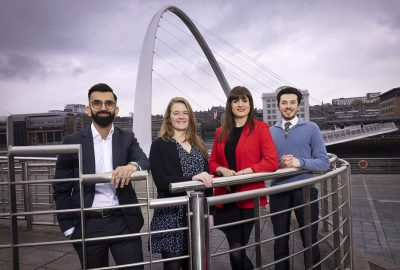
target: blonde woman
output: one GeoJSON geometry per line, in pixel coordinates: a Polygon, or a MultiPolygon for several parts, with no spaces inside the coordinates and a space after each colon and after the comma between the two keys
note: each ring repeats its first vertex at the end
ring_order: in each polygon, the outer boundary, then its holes
{"type": "MultiPolygon", "coordinates": [[[[169,189],[169,183],[188,181],[201,181],[209,188],[212,184],[212,176],[208,172],[208,154],[205,144],[197,134],[196,124],[194,114],[190,105],[187,100],[181,97],[176,97],[171,99],[166,110],[160,132],[160,136],[153,141],[150,151],[150,165],[153,179],[157,187],[158,194],[158,198],[173,197],[187,194],[170,194],[169,189]]],[[[152,235],[152,240],[151,244],[153,253],[161,253],[163,259],[171,258],[187,254],[187,231],[179,231],[177,232],[169,232],[152,235]]],[[[156,208],[151,223],[151,231],[165,230],[187,226],[187,210],[185,206],[156,208]]],[[[188,260],[172,260],[164,263],[164,270],[168,270],[189,269],[188,260]]]]}

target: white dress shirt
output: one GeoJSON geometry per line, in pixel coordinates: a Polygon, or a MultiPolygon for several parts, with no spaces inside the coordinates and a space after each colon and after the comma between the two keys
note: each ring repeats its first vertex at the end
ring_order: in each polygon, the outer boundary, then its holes
{"type": "MultiPolygon", "coordinates": [[[[101,136],[92,123],[91,127],[93,138],[94,149],[95,157],[95,173],[98,174],[113,172],[112,141],[112,136],[114,131],[114,127],[113,125],[106,139],[102,139],[101,136]]],[[[119,205],[118,199],[116,195],[116,189],[112,184],[108,183],[98,183],[95,187],[95,194],[93,203],[91,207],[97,207],[112,206],[119,205]]]]}
{"type": "Polygon", "coordinates": [[[289,129],[293,128],[298,122],[299,120],[297,116],[297,115],[292,119],[287,121],[283,119],[282,120],[282,125],[281,125],[284,130],[285,128],[285,124],[286,122],[290,122],[292,124],[289,127],[289,129]]]}

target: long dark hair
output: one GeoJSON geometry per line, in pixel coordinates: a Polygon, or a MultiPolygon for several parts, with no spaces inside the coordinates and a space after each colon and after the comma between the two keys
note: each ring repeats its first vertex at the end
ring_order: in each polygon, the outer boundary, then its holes
{"type": "Polygon", "coordinates": [[[254,104],[252,96],[250,92],[246,87],[242,86],[235,86],[230,92],[226,104],[225,109],[224,122],[222,127],[222,131],[219,136],[218,141],[221,142],[223,137],[226,135],[227,141],[231,140],[232,131],[235,126],[235,120],[234,116],[232,112],[232,101],[245,97],[249,100],[250,104],[250,111],[246,123],[249,127],[249,135],[254,129],[254,119],[256,119],[254,108],[254,104]]]}

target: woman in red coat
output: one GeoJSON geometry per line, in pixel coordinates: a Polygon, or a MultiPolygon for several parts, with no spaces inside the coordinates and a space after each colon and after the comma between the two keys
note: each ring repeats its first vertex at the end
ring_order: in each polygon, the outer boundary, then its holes
{"type": "MultiPolygon", "coordinates": [[[[270,134],[268,125],[264,122],[259,121],[255,118],[254,103],[250,92],[246,87],[237,86],[231,90],[227,100],[225,110],[224,125],[217,129],[209,164],[210,172],[217,176],[229,176],[254,173],[257,172],[271,172],[278,169],[278,159],[276,149],[270,134]]],[[[251,218],[254,218],[254,203],[252,199],[218,206],[215,218],[215,224],[223,224],[251,218]]],[[[247,245],[254,222],[250,222],[240,225],[225,227],[222,230],[226,236],[231,250],[232,249],[247,245]]],[[[253,265],[251,261],[247,256],[245,250],[230,252],[230,261],[233,270],[254,269],[253,265]]],[[[256,189],[265,187],[264,181],[256,182],[227,187],[219,187],[214,189],[214,195],[220,195],[230,193],[256,189]]],[[[267,205],[267,197],[260,197],[260,205],[267,205]]]]}

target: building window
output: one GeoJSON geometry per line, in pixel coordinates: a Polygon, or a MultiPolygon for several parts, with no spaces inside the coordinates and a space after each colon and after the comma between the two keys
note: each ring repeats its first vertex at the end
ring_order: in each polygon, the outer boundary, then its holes
{"type": "Polygon", "coordinates": [[[62,135],[61,131],[57,131],[56,133],[55,131],[54,137],[54,141],[57,142],[62,142],[62,135]]]}
{"type": "Polygon", "coordinates": [[[44,142],[44,137],[42,132],[41,132],[39,133],[38,134],[38,144],[43,144],[44,142]]]}
{"type": "Polygon", "coordinates": [[[53,132],[50,132],[46,133],[46,135],[47,143],[51,143],[54,142],[54,134],[53,132]]]}

